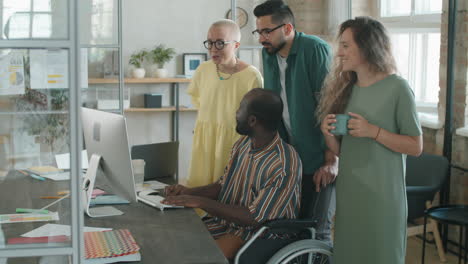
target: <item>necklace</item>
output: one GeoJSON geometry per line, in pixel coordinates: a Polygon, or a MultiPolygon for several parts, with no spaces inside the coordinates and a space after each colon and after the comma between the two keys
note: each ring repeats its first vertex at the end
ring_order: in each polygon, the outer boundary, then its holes
{"type": "Polygon", "coordinates": [[[236,63],[233,70],[233,73],[230,73],[229,77],[225,78],[220,75],[219,68],[219,64],[216,64],[216,71],[219,78],[219,80],[229,80],[232,76],[233,74],[237,72],[237,68],[238,68],[239,61],[236,56],[235,60],[236,58],[236,63]]]}

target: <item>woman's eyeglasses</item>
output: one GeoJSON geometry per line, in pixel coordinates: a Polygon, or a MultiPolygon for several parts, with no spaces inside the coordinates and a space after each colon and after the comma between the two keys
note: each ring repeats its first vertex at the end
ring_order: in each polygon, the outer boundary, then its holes
{"type": "Polygon", "coordinates": [[[235,43],[238,41],[227,41],[219,40],[213,41],[207,40],[203,42],[203,43],[206,49],[210,50],[213,46],[214,45],[217,50],[222,50],[225,46],[227,44],[231,43],[235,43]]]}

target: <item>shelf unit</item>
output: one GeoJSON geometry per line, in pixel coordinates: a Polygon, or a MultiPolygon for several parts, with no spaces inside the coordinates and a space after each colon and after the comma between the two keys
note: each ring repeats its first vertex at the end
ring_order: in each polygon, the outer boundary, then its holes
{"type": "MultiPolygon", "coordinates": [[[[135,108],[131,107],[131,108],[124,109],[124,112],[171,112],[176,111],[176,107],[170,107],[152,108],[135,108]]],[[[195,112],[198,110],[194,108],[180,107],[179,107],[179,111],[182,112],[195,112]]]]}
{"type": "MultiPolygon", "coordinates": [[[[170,101],[172,106],[157,108],[150,108],[132,107],[123,109],[123,113],[134,113],[143,112],[147,113],[156,112],[172,112],[172,141],[179,141],[179,112],[196,112],[198,109],[184,107],[180,107],[179,100],[179,84],[184,83],[190,83],[192,79],[182,78],[125,78],[124,81],[125,84],[171,84],[170,101]]],[[[88,81],[89,84],[116,84],[120,81],[115,78],[90,78],[88,81]]]]}
{"type": "MultiPolygon", "coordinates": [[[[192,80],[191,79],[183,78],[125,78],[123,83],[132,84],[130,83],[136,84],[140,83],[141,84],[152,84],[173,83],[188,83],[192,80]]],[[[116,84],[118,83],[118,79],[112,78],[114,79],[108,78],[90,78],[88,81],[89,84],[116,84]]]]}
{"type": "MultiPolygon", "coordinates": [[[[162,112],[171,112],[171,141],[179,141],[179,116],[180,112],[196,112],[197,109],[185,107],[181,107],[179,101],[179,91],[181,83],[190,83],[192,79],[182,78],[139,78],[141,79],[133,78],[124,78],[124,84],[170,84],[170,106],[158,108],[153,108],[131,107],[131,102],[129,108],[123,108],[123,114],[153,113],[162,112]]],[[[115,78],[88,78],[88,84],[95,85],[118,84],[119,80],[115,78]]],[[[177,167],[176,174],[176,180],[178,183],[178,169],[177,167]]],[[[130,90],[129,90],[129,101],[131,96],[130,90]]],[[[133,89],[135,88],[127,88],[128,89],[133,89]]]]}

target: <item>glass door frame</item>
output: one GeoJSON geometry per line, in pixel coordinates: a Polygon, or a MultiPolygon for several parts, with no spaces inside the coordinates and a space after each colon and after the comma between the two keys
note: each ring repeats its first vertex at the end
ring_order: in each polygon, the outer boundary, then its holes
{"type": "Polygon", "coordinates": [[[80,112],[81,101],[80,84],[80,67],[76,67],[80,62],[79,27],[79,0],[70,0],[67,7],[68,21],[68,39],[62,40],[47,40],[43,39],[37,40],[0,40],[0,48],[5,49],[68,49],[69,73],[69,106],[70,130],[70,169],[71,178],[70,182],[71,198],[71,245],[62,247],[46,247],[6,249],[0,249],[0,258],[24,257],[45,256],[70,256],[73,263],[80,263],[84,255],[84,240],[82,231],[83,229],[84,218],[81,203],[81,162],[80,155],[82,147],[80,112]]]}

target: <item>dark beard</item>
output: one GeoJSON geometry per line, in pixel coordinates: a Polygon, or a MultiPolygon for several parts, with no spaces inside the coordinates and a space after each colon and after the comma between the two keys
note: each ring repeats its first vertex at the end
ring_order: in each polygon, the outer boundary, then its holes
{"type": "Polygon", "coordinates": [[[247,123],[248,122],[240,122],[238,121],[236,125],[236,132],[241,135],[248,136],[250,136],[251,132],[252,132],[250,128],[247,123]]]}
{"type": "Polygon", "coordinates": [[[286,45],[286,41],[284,40],[281,41],[276,47],[271,44],[272,43],[266,42],[262,42],[262,45],[266,45],[265,44],[268,46],[264,46],[265,50],[271,55],[275,54],[279,51],[286,45]]]}

